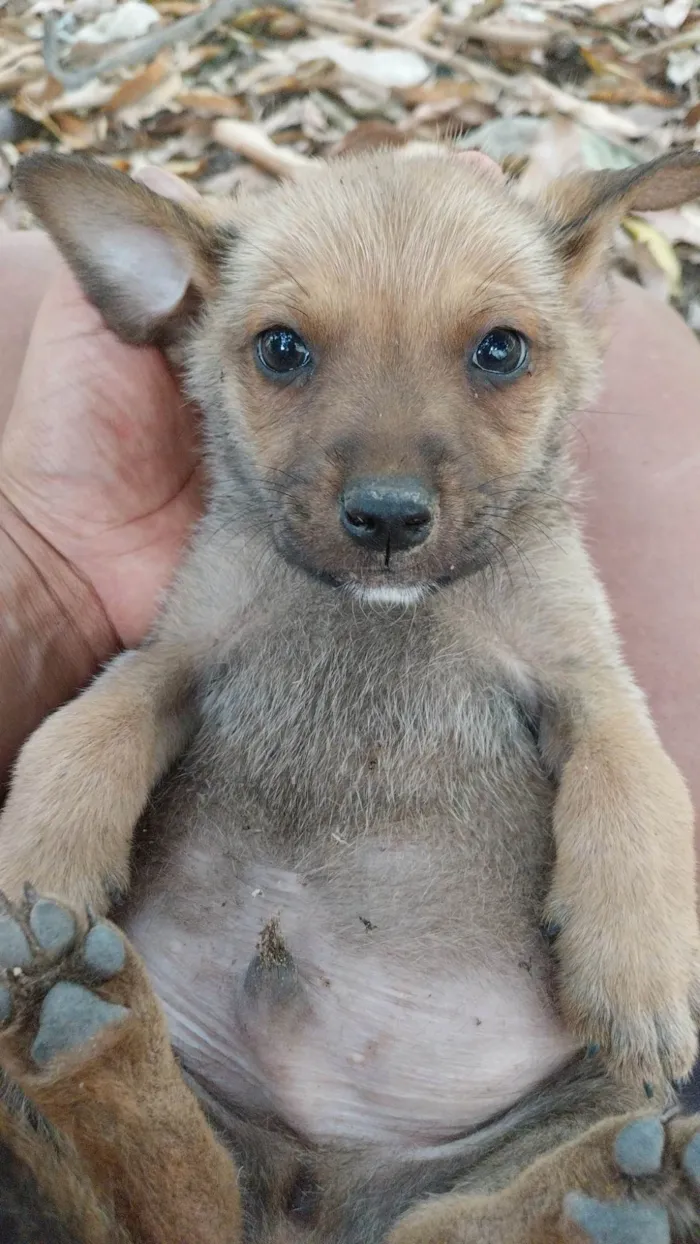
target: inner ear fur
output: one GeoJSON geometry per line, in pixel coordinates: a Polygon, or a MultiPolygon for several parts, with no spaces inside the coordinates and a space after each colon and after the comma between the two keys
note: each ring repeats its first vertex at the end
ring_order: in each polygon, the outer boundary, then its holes
{"type": "Polygon", "coordinates": [[[560,179],[547,188],[539,203],[552,232],[557,248],[570,269],[586,271],[599,259],[607,244],[613,229],[626,213],[673,208],[700,196],[700,152],[682,150],[666,154],[650,162],[629,168],[576,174],[560,179]]]}
{"type": "Polygon", "coordinates": [[[20,161],[14,175],[14,188],[58,246],[89,299],[98,307],[106,323],[125,341],[138,344],[170,345],[177,340],[203,300],[213,294],[217,284],[223,254],[235,235],[203,202],[187,204],[166,199],[130,177],[87,157],[40,153],[20,161]]]}

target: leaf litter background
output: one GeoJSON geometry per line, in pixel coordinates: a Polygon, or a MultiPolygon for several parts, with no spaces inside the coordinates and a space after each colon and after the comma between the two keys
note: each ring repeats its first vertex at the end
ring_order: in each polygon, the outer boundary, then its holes
{"type": "MultiPolygon", "coordinates": [[[[398,141],[452,137],[465,146],[481,146],[534,186],[575,167],[625,166],[683,145],[700,147],[700,0],[452,0],[290,0],[287,4],[255,7],[243,0],[0,0],[0,228],[18,229],[29,223],[9,191],[13,166],[22,154],[44,147],[91,153],[128,172],[155,163],[195,183],[203,193],[228,193],[244,183],[253,189],[305,162],[366,138],[398,141]]],[[[617,265],[663,299],[672,300],[700,334],[700,203],[677,210],[627,218],[616,239],[617,265]]]]}

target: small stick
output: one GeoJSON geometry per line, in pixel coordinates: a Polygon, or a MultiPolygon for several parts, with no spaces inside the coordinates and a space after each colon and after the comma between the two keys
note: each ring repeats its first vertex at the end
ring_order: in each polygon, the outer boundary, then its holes
{"type": "Polygon", "coordinates": [[[290,148],[277,146],[269,137],[251,123],[225,118],[213,123],[212,134],[214,141],[236,152],[266,171],[280,178],[292,176],[301,168],[307,168],[315,163],[313,159],[290,148]]]}
{"type": "MultiPolygon", "coordinates": [[[[43,47],[44,60],[48,71],[66,90],[78,90],[96,77],[111,73],[119,69],[152,61],[161,50],[176,43],[196,44],[219,26],[249,6],[249,0],[213,0],[212,4],[203,10],[180,19],[150,34],[146,34],[84,69],[75,71],[65,70],[61,64],[56,17],[50,13],[46,13],[43,47]]],[[[292,9],[296,7],[293,0],[286,0],[285,7],[292,9]]]]}
{"type": "Polygon", "coordinates": [[[473,81],[503,87],[511,81],[510,77],[487,65],[402,32],[332,8],[318,4],[314,2],[301,3],[301,11],[309,22],[343,33],[354,34],[362,38],[416,52],[427,60],[448,66],[469,76],[473,81]]]}

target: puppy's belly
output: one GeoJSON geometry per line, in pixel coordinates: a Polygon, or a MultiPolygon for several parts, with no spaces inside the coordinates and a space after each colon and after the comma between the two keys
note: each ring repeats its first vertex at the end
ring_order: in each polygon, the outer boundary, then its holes
{"type": "Polygon", "coordinates": [[[233,887],[222,869],[221,886],[212,885],[209,860],[205,903],[196,895],[197,853],[189,852],[185,871],[195,880],[192,902],[173,882],[185,873],[166,869],[128,913],[125,929],[145,959],[169,1020],[174,1046],[189,1068],[222,1098],[245,1109],[269,1111],[313,1141],[380,1142],[399,1147],[435,1141],[474,1126],[504,1110],[570,1059],[576,1047],[556,1016],[544,984],[544,951],[499,967],[492,956],[469,955],[461,964],[452,954],[441,968],[434,944],[424,955],[419,912],[406,911],[402,954],[396,955],[396,933],[375,925],[358,897],[344,930],[329,897],[301,875],[265,866],[248,866],[233,887]]]}

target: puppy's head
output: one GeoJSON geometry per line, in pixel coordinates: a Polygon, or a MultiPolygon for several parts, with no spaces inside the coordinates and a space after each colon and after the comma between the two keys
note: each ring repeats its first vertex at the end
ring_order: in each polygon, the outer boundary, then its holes
{"type": "Polygon", "coordinates": [[[556,183],[540,202],[528,203],[486,161],[451,155],[384,151],[328,162],[252,200],[211,207],[170,202],[106,167],[78,158],[35,156],[18,167],[17,188],[49,230],[108,323],[127,341],[169,343],[186,337],[192,389],[207,417],[217,504],[225,509],[230,488],[232,523],[237,511],[289,561],[327,582],[376,598],[409,599],[481,568],[516,528],[519,508],[548,483],[563,417],[591,395],[598,367],[606,249],[614,226],[626,211],[674,206],[700,193],[700,155],[683,151],[631,170],[581,175],[556,183]]]}

